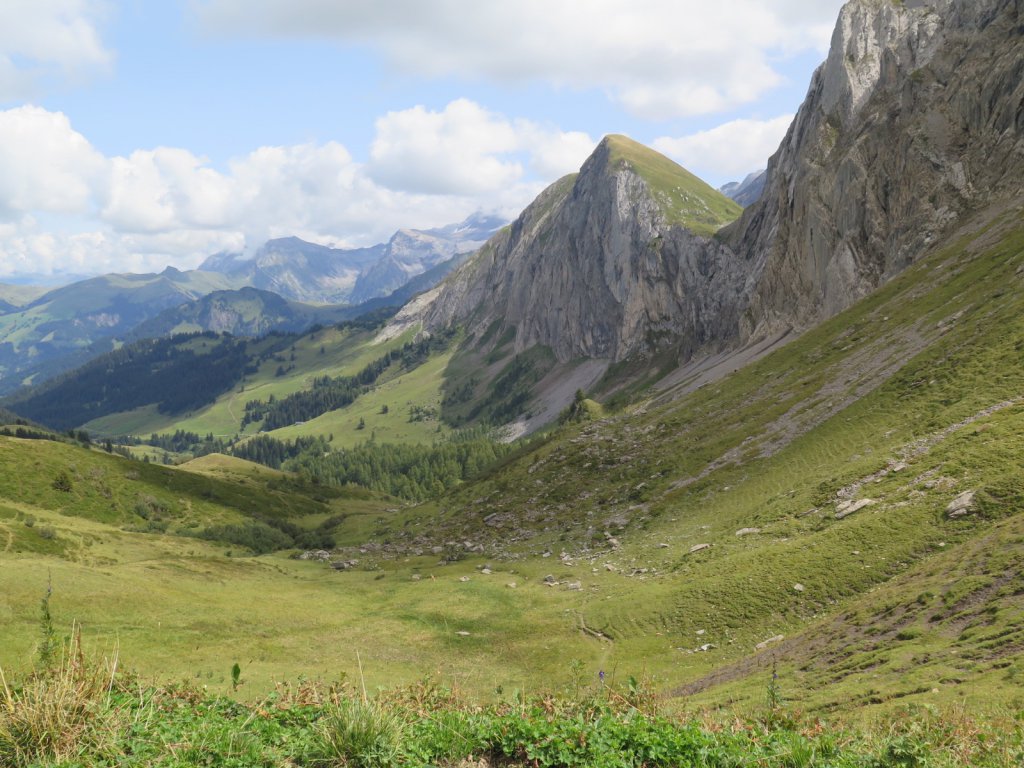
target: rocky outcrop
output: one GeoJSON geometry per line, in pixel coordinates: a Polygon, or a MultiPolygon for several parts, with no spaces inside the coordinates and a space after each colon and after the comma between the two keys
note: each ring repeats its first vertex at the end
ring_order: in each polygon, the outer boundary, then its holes
{"type": "Polygon", "coordinates": [[[728,231],[731,246],[750,261],[749,300],[741,319],[740,336],[765,336],[790,327],[805,328],[845,308],[909,265],[968,211],[998,198],[1019,197],[1024,176],[1024,45],[1019,0],[852,0],[841,10],[827,61],[815,73],[806,98],[781,146],[769,163],[765,192],[728,231]]]}
{"type": "MultiPolygon", "coordinates": [[[[446,281],[421,318],[428,329],[471,319],[474,328],[487,328],[496,322],[503,328],[515,328],[517,351],[539,344],[550,347],[561,361],[585,356],[618,361],[671,344],[697,348],[725,337],[736,321],[735,312],[745,276],[741,263],[717,241],[668,222],[673,212],[637,169],[647,162],[671,164],[668,160],[624,137],[608,137],[601,143],[577,175],[566,177],[550,187],[506,230],[489,242],[474,258],[446,281]]],[[[694,190],[689,199],[694,209],[703,209],[694,190]]],[[[700,194],[719,195],[704,184],[700,194]]]]}

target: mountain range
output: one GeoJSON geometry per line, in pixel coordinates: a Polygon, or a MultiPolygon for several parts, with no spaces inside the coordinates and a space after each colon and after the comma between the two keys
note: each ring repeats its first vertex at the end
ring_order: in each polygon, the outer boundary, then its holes
{"type": "Polygon", "coordinates": [[[719,188],[720,192],[744,207],[748,206],[756,201],[763,191],[766,179],[766,169],[749,173],[742,181],[728,183],[719,188]]]}
{"type": "Polygon", "coordinates": [[[237,283],[273,292],[285,298],[308,303],[331,304],[357,304],[392,293],[413,278],[456,256],[473,252],[507,222],[493,216],[476,214],[457,224],[430,230],[400,229],[387,242],[366,248],[340,249],[308,243],[294,237],[268,241],[252,255],[222,253],[210,257],[199,266],[199,270],[224,274],[237,283]]]}
{"type": "Polygon", "coordinates": [[[181,271],[170,266],[160,274],[114,274],[85,279],[51,290],[26,286],[6,286],[0,292],[0,392],[9,392],[23,384],[42,381],[114,348],[124,339],[189,330],[227,332],[244,335],[259,334],[274,330],[296,331],[314,324],[340,321],[383,306],[401,304],[410,297],[409,290],[423,290],[431,286],[505,223],[494,217],[477,213],[459,224],[432,230],[401,229],[386,243],[362,249],[334,249],[293,238],[270,240],[249,259],[239,254],[220,254],[207,258],[197,270],[181,271]],[[238,290],[246,288],[261,289],[262,293],[238,290]]]}

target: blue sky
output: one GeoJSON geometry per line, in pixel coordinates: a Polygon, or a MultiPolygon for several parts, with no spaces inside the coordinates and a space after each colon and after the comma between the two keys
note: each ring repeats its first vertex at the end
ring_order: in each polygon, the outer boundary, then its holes
{"type": "Polygon", "coordinates": [[[0,280],[33,274],[83,274],[193,267],[209,253],[258,247],[268,237],[295,235],[331,245],[365,245],[385,239],[397,228],[450,224],[481,208],[513,217],[548,183],[577,168],[603,134],[625,133],[664,152],[716,186],[764,165],[806,92],[811,72],[823,59],[841,0],[630,0],[526,0],[491,2],[451,0],[6,0],[0,7],[0,280]]]}

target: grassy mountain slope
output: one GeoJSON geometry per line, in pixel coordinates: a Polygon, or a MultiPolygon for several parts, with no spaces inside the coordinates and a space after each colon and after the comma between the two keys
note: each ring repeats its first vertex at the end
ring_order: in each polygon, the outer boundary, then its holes
{"type": "Polygon", "coordinates": [[[0,283],[0,301],[1,301],[13,308],[21,307],[32,302],[50,290],[42,286],[32,285],[18,285],[14,284],[0,283]]]}
{"type": "Polygon", "coordinates": [[[0,316],[0,391],[12,391],[27,377],[68,369],[63,359],[76,361],[86,352],[90,358],[114,347],[113,340],[164,309],[182,304],[212,291],[234,287],[225,276],[200,272],[181,272],[169,269],[158,275],[112,274],[80,281],[48,292],[31,302],[0,316]]]}
{"type": "MultiPolygon", "coordinates": [[[[1024,418],[1022,294],[1014,289],[1024,268],[1024,232],[1016,209],[969,231],[852,309],[753,365],[678,401],[664,395],[635,413],[591,423],[524,456],[439,503],[435,516],[422,509],[419,526],[431,536],[479,543],[515,559],[565,551],[572,567],[557,564],[556,577],[585,584],[578,608],[588,627],[608,638],[613,659],[646,658],[651,668],[672,669],[672,688],[702,691],[703,701],[722,701],[710,672],[723,665],[740,664],[728,696],[759,697],[770,656],[747,659],[756,644],[775,636],[807,632],[782,659],[799,678],[807,706],[831,706],[839,693],[865,703],[908,691],[902,679],[909,658],[927,656],[915,696],[963,696],[981,676],[995,677],[986,697],[1011,697],[1013,680],[989,671],[1019,654],[1015,624],[1019,615],[1014,577],[1000,564],[1014,561],[1016,519],[1024,508],[1019,456],[1024,418]],[[869,639],[851,649],[835,627],[824,643],[816,620],[835,621],[849,609],[869,639]],[[885,584],[894,614],[915,618],[889,632],[878,628],[875,592],[885,584]],[[974,573],[985,537],[998,548],[974,581],[942,574],[974,573]],[[971,513],[952,520],[945,510],[964,491],[975,492],[971,513]],[[848,517],[843,503],[871,500],[848,517]],[[839,671],[824,662],[830,657],[846,659],[839,671]],[[900,631],[899,652],[886,649],[900,631]],[[963,636],[966,625],[985,626],[963,636]]],[[[409,547],[425,544],[412,525],[405,528],[409,547]]]]}
{"type": "Polygon", "coordinates": [[[613,165],[623,164],[633,168],[649,185],[669,224],[680,225],[705,236],[712,234],[722,226],[738,218],[743,210],[741,206],[663,155],[623,135],[611,135],[605,139],[611,151],[611,161],[613,165]]]}
{"type": "MultiPolygon", "coordinates": [[[[178,429],[221,437],[256,434],[262,428],[258,422],[248,424],[244,430],[240,426],[246,403],[253,400],[281,399],[309,389],[317,377],[353,376],[369,364],[411,340],[411,333],[381,344],[374,344],[374,332],[348,328],[326,328],[298,338],[288,339],[280,349],[256,364],[239,385],[223,393],[209,406],[195,412],[178,416],[162,414],[152,405],[95,419],[84,425],[90,432],[99,435],[170,433],[178,429]]],[[[440,354],[411,370],[388,373],[351,405],[305,421],[301,424],[272,430],[268,433],[275,438],[292,439],[298,436],[333,436],[336,448],[372,439],[428,444],[451,431],[438,420],[443,374],[449,355],[440,354]],[[357,426],[362,418],[364,427],[357,426]]]]}
{"type": "Polygon", "coordinates": [[[94,450],[47,442],[0,438],[0,627],[0,664],[8,673],[30,657],[37,637],[39,599],[51,579],[54,591],[51,607],[61,631],[74,619],[84,626],[90,647],[107,649],[116,644],[145,677],[188,679],[214,687],[222,685],[233,661],[242,663],[253,695],[261,695],[277,680],[294,680],[301,676],[332,679],[355,670],[357,652],[361,652],[368,686],[392,684],[433,675],[465,681],[473,690],[486,691],[498,684],[529,686],[535,667],[553,673],[566,661],[560,654],[538,663],[551,637],[574,630],[562,627],[560,597],[534,586],[536,600],[523,604],[502,581],[466,583],[458,578],[474,571],[472,565],[440,566],[436,555],[405,561],[398,571],[373,552],[352,552],[357,563],[345,573],[282,555],[252,556],[245,547],[222,539],[211,542],[179,535],[214,525],[245,524],[253,513],[283,518],[311,531],[328,520],[341,543],[369,539],[390,514],[388,502],[362,492],[311,488],[285,476],[224,457],[204,457],[186,471],[129,461],[94,450]],[[52,482],[62,470],[70,477],[71,491],[57,490],[52,482]],[[499,664],[494,650],[509,651],[499,664]]]}

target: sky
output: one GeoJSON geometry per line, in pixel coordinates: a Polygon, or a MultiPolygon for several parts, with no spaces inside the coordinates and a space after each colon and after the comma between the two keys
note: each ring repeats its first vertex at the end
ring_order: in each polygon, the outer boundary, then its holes
{"type": "Polygon", "coordinates": [[[824,59],[841,0],[260,0],[1,0],[0,5],[0,281],[57,279],[61,276],[194,268],[210,253],[252,251],[271,237],[294,236],[339,248],[384,242],[398,227],[427,228],[454,223],[479,210],[513,219],[545,186],[578,168],[605,134],[624,133],[663,152],[716,187],[764,167],[805,95],[813,69],[824,59]]]}

